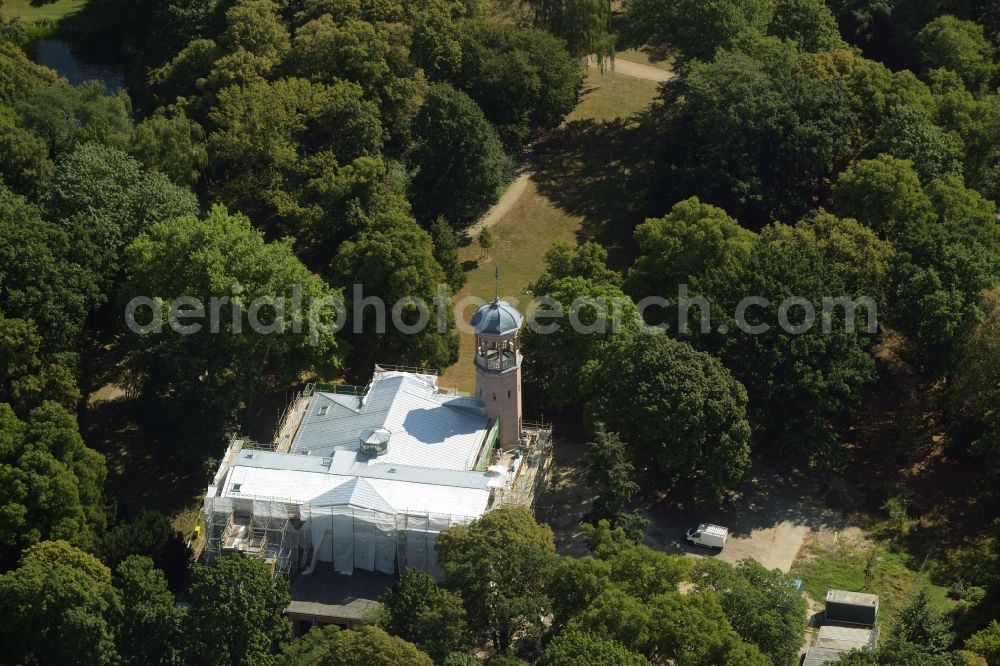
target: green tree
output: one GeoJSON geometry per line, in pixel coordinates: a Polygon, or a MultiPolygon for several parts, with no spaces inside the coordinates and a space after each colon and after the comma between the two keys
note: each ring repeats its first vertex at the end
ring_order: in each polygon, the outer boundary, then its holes
{"type": "MultiPolygon", "coordinates": [[[[670,299],[676,298],[678,286],[689,282],[692,278],[713,270],[737,268],[747,260],[756,234],[743,228],[723,210],[692,197],[674,205],[669,214],[661,218],[648,219],[636,228],[634,237],[641,254],[631,268],[626,285],[627,290],[637,301],[650,296],[660,296],[670,299]]],[[[645,315],[648,323],[657,323],[659,312],[645,315]]]]}
{"type": "Polygon", "coordinates": [[[111,621],[121,613],[121,603],[114,590],[110,570],[94,557],[64,541],[46,541],[32,546],[25,551],[18,568],[0,576],[0,615],[5,619],[0,628],[0,640],[4,644],[3,663],[16,664],[30,663],[64,665],[84,663],[101,665],[118,663],[111,621]]]}
{"type": "Polygon", "coordinates": [[[977,92],[986,90],[996,73],[997,67],[994,61],[994,48],[984,34],[983,26],[973,21],[962,20],[950,15],[941,15],[926,24],[914,37],[913,44],[918,52],[918,57],[925,70],[942,67],[958,73],[969,90],[977,92]]]}
{"type": "Polygon", "coordinates": [[[73,348],[81,332],[87,313],[103,299],[96,275],[78,264],[69,236],[63,228],[42,219],[40,209],[0,185],[0,308],[8,317],[34,320],[42,337],[42,353],[54,353],[73,348]]]}
{"type": "Polygon", "coordinates": [[[80,146],[60,160],[45,199],[46,210],[50,219],[57,220],[68,233],[76,255],[85,258],[82,262],[97,279],[104,292],[110,293],[119,278],[123,248],[156,222],[200,212],[197,200],[191,192],[170,182],[166,176],[158,172],[144,173],[139,162],[121,151],[92,143],[80,146]]]}
{"type": "Polygon", "coordinates": [[[318,255],[315,263],[325,268],[340,241],[353,232],[348,213],[354,207],[368,208],[368,197],[385,175],[385,166],[379,153],[385,136],[375,103],[365,99],[359,85],[343,81],[328,85],[297,78],[288,78],[272,82],[262,81],[223,89],[208,117],[214,129],[208,136],[209,168],[209,192],[223,203],[247,215],[276,236],[291,234],[298,240],[301,253],[318,255]]]}
{"type": "Polygon", "coordinates": [[[609,0],[524,0],[533,12],[535,26],[546,30],[566,41],[568,52],[575,57],[595,55],[603,68],[605,60],[613,60],[615,51],[615,38],[609,32],[611,20],[611,8],[609,0]]]}
{"type": "MultiPolygon", "coordinates": [[[[579,558],[564,555],[556,563],[547,581],[547,592],[551,600],[554,619],[556,628],[564,628],[567,623],[585,608],[604,591],[612,586],[611,575],[611,566],[608,561],[590,556],[579,558]]],[[[608,521],[601,521],[605,527],[609,528],[608,521]]]]}
{"type": "Polygon", "coordinates": [[[910,227],[896,242],[897,252],[893,280],[895,307],[891,313],[893,325],[918,345],[920,363],[930,376],[947,376],[954,370],[962,340],[983,315],[981,292],[997,285],[1000,280],[1000,231],[995,224],[984,226],[961,219],[951,219],[940,223],[928,222],[910,227]]]}
{"type": "Polygon", "coordinates": [[[910,160],[923,182],[951,175],[961,175],[963,148],[958,138],[934,124],[930,114],[918,107],[901,106],[890,109],[867,149],[869,155],[889,154],[899,158],[910,160]]]}
{"type": "Polygon", "coordinates": [[[458,238],[454,229],[445,218],[440,216],[431,223],[430,232],[433,245],[433,254],[435,259],[445,273],[448,283],[452,290],[457,291],[465,284],[466,280],[465,272],[459,257],[458,246],[458,238]]]}
{"type": "Polygon", "coordinates": [[[0,569],[8,569],[15,563],[22,549],[44,540],[63,539],[83,548],[93,548],[106,520],[102,493],[106,470],[103,456],[86,447],[79,433],[75,417],[56,403],[44,402],[30,412],[24,421],[19,421],[9,405],[0,403],[0,534],[0,569]]]}
{"type": "MultiPolygon", "coordinates": [[[[660,128],[656,180],[670,204],[697,193],[701,201],[719,206],[749,228],[758,229],[774,219],[792,220],[801,218],[826,195],[836,174],[857,154],[860,117],[845,94],[834,82],[817,78],[800,65],[805,57],[791,44],[772,37],[755,36],[742,39],[734,50],[720,51],[712,62],[692,62],[680,77],[663,86],[660,103],[651,112],[651,121],[660,128]]],[[[698,0],[695,4],[709,6],[720,4],[698,0]]]]}
{"type": "Polygon", "coordinates": [[[749,466],[750,430],[746,415],[748,393],[717,359],[688,345],[657,332],[622,337],[609,352],[615,363],[607,365],[601,376],[603,392],[588,405],[587,410],[592,419],[603,421],[634,445],[637,459],[652,461],[662,477],[664,487],[685,492],[694,498],[719,502],[726,488],[742,479],[749,466]]]}
{"type": "Polygon", "coordinates": [[[774,13],[768,28],[768,34],[795,41],[802,50],[810,52],[828,51],[846,46],[841,37],[835,17],[823,0],[783,0],[774,8],[774,13]]]}
{"type": "Polygon", "coordinates": [[[152,664],[181,664],[183,610],[178,606],[168,588],[163,572],[154,567],[152,560],[142,556],[130,556],[119,564],[114,574],[113,583],[122,601],[122,614],[116,629],[116,645],[123,664],[140,666],[152,664]]]}
{"type": "Polygon", "coordinates": [[[282,614],[290,599],[287,580],[273,577],[269,566],[262,561],[237,554],[219,557],[214,563],[196,565],[187,595],[191,607],[185,618],[184,631],[188,641],[185,663],[213,665],[249,663],[265,665],[278,663],[271,651],[272,645],[288,640],[290,633],[289,621],[282,614]]]}
{"type": "Polygon", "coordinates": [[[205,220],[185,216],[154,225],[126,249],[127,278],[123,288],[123,303],[136,298],[161,299],[152,313],[149,306],[135,307],[135,322],[148,328],[148,333],[131,336],[130,366],[148,397],[173,397],[178,406],[185,405],[225,424],[234,414],[241,401],[259,391],[295,380],[308,368],[330,377],[339,365],[340,353],[334,337],[337,295],[299,262],[293,254],[290,239],[268,244],[245,216],[228,214],[222,207],[213,208],[205,220]],[[198,299],[203,309],[201,318],[186,316],[192,309],[190,301],[171,312],[171,301],[183,296],[198,299]],[[201,326],[195,329],[177,328],[190,325],[201,326]]]}
{"type": "Polygon", "coordinates": [[[895,636],[892,636],[874,651],[855,650],[841,655],[840,659],[834,663],[843,666],[954,666],[955,663],[949,655],[932,653],[922,645],[912,643],[895,636]]]}
{"type": "Polygon", "coordinates": [[[992,226],[997,220],[996,204],[992,201],[985,199],[977,190],[966,187],[961,176],[952,175],[932,181],[923,189],[931,202],[939,219],[945,222],[958,219],[963,220],[967,223],[987,227],[992,226]]]}
{"type": "Polygon", "coordinates": [[[377,362],[444,369],[458,360],[458,339],[455,333],[452,308],[441,309],[441,303],[450,303],[445,274],[433,257],[431,237],[408,214],[381,217],[351,240],[342,244],[331,265],[334,282],[352,285],[348,326],[352,332],[349,365],[353,372],[365,377],[377,362]],[[396,309],[401,326],[383,324],[384,330],[379,330],[379,319],[390,323],[391,311],[380,314],[375,307],[365,307],[357,319],[361,299],[378,295],[387,310],[396,309]]]}
{"type": "Polygon", "coordinates": [[[358,4],[358,16],[351,16],[342,9],[333,14],[327,13],[297,27],[289,64],[297,75],[313,80],[331,84],[341,79],[359,83],[367,97],[378,102],[381,119],[397,152],[405,151],[410,138],[410,128],[427,88],[423,73],[411,63],[410,52],[413,30],[403,22],[371,21],[361,19],[362,7],[358,4]]]}
{"type": "Polygon", "coordinates": [[[808,252],[818,251],[828,265],[835,271],[849,293],[866,296],[872,299],[882,308],[885,304],[895,250],[889,241],[878,238],[871,229],[850,218],[839,218],[821,209],[793,226],[776,224],[768,229],[767,236],[771,243],[787,244],[787,250],[791,252],[798,248],[808,252]]]}
{"type": "Polygon", "coordinates": [[[129,60],[142,70],[160,64],[179,51],[192,40],[205,36],[220,29],[228,3],[217,0],[113,0],[102,4],[101,28],[112,37],[121,41],[122,48],[129,60]]]}
{"type": "Polygon", "coordinates": [[[982,656],[990,666],[994,666],[1000,663],[1000,623],[993,619],[988,626],[969,637],[964,644],[965,649],[982,656]]]}
{"type": "Polygon", "coordinates": [[[56,157],[71,150],[78,144],[92,142],[120,149],[127,147],[132,131],[131,103],[126,93],[121,91],[114,95],[106,95],[103,82],[89,81],[74,87],[59,83],[40,89],[19,101],[15,106],[22,123],[38,137],[45,141],[50,157],[56,157]]]}
{"type": "Polygon", "coordinates": [[[438,84],[430,89],[414,123],[415,146],[412,159],[416,170],[411,187],[416,218],[428,222],[442,215],[459,229],[477,220],[499,197],[501,189],[509,177],[511,165],[496,134],[477,105],[468,95],[445,84],[438,84]]]}
{"type": "Polygon", "coordinates": [[[289,33],[279,14],[279,5],[273,0],[236,0],[226,11],[226,27],[220,38],[221,45],[232,53],[241,50],[258,57],[279,61],[291,48],[289,33]]]}
{"type": "Polygon", "coordinates": [[[383,630],[372,626],[361,626],[344,631],[335,625],[331,625],[310,631],[284,648],[283,653],[276,663],[288,666],[354,666],[361,664],[376,666],[395,666],[402,664],[417,666],[432,666],[434,662],[414,645],[400,638],[390,635],[383,630]]]}
{"type": "Polygon", "coordinates": [[[575,630],[569,630],[559,634],[547,646],[542,656],[541,665],[546,666],[644,666],[650,662],[640,654],[629,650],[621,643],[593,634],[575,630]]]}
{"type": "Polygon", "coordinates": [[[572,620],[567,631],[588,633],[607,638],[620,644],[627,650],[649,654],[654,622],[650,606],[639,599],[616,587],[612,587],[602,592],[576,617],[572,620]]]}
{"type": "Polygon", "coordinates": [[[74,370],[64,355],[48,357],[41,354],[42,340],[33,321],[21,319],[6,319],[0,311],[0,402],[8,403],[19,416],[23,417],[44,400],[55,402],[70,412],[75,411],[81,395],[74,376],[74,370]]]}
{"type": "Polygon", "coordinates": [[[833,210],[838,216],[856,219],[872,229],[881,237],[893,240],[908,226],[918,224],[933,218],[933,205],[921,187],[920,181],[911,161],[901,159],[888,155],[880,155],[874,159],[858,161],[841,174],[833,190],[833,210]]]}
{"type": "Polygon", "coordinates": [[[454,526],[440,534],[436,544],[439,562],[444,571],[445,586],[458,592],[464,601],[472,633],[488,639],[499,651],[509,651],[514,644],[529,641],[542,631],[542,619],[552,605],[545,591],[545,585],[555,560],[552,530],[548,526],[537,524],[529,511],[521,507],[509,506],[489,512],[467,526],[454,526]]]}
{"type": "Polygon", "coordinates": [[[44,192],[47,182],[56,168],[54,164],[49,158],[48,148],[44,141],[29,130],[17,126],[0,123],[0,177],[6,185],[19,194],[36,199],[44,192]]]}
{"type": "Polygon", "coordinates": [[[829,462],[842,451],[835,430],[849,421],[860,403],[864,387],[875,378],[875,365],[867,350],[873,336],[873,320],[877,324],[877,302],[868,294],[850,292],[839,273],[843,270],[825,258],[822,247],[785,243],[780,226],[765,228],[744,267],[734,274],[719,272],[696,284],[693,292],[705,295],[711,306],[711,323],[702,314],[704,310],[691,306],[697,322],[692,325],[697,346],[713,350],[754,398],[750,405],[751,421],[766,432],[765,441],[780,450],[817,462],[829,462]],[[759,300],[745,301],[749,294],[759,300]]]}
{"type": "Polygon", "coordinates": [[[724,612],[730,624],[744,640],[755,645],[777,666],[791,666],[797,663],[806,625],[806,601],[791,580],[776,570],[768,570],[753,559],[744,559],[735,567],[727,563],[705,559],[695,565],[692,580],[699,591],[713,590],[717,593],[724,612]]]}
{"type": "Polygon", "coordinates": [[[452,83],[472,97],[490,122],[495,125],[506,148],[513,152],[541,130],[555,128],[576,105],[584,73],[577,59],[569,55],[562,41],[543,30],[527,29],[486,21],[468,21],[463,24],[459,37],[462,53],[461,69],[450,78],[452,83]]]}
{"type": "Polygon", "coordinates": [[[909,70],[894,72],[881,62],[867,59],[853,51],[842,48],[829,51],[802,54],[799,59],[800,66],[813,77],[835,87],[843,96],[850,108],[856,115],[858,121],[853,139],[857,141],[870,138],[883,119],[888,110],[897,106],[914,106],[933,112],[936,108],[936,101],[928,85],[919,79],[909,70]]]}
{"type": "Polygon", "coordinates": [[[436,662],[441,662],[451,653],[462,648],[466,642],[467,627],[465,617],[465,610],[460,596],[450,591],[439,588],[432,577],[423,572],[408,569],[391,589],[384,594],[381,599],[384,627],[388,632],[420,647],[436,662]]]}
{"type": "Polygon", "coordinates": [[[188,548],[181,533],[174,528],[170,517],[161,512],[144,510],[131,521],[122,522],[108,529],[101,540],[99,551],[102,561],[112,567],[116,567],[129,558],[135,556],[149,556],[156,568],[163,571],[172,590],[177,591],[185,589],[189,583],[191,563],[191,552],[188,548]]]}
{"type": "Polygon", "coordinates": [[[598,490],[599,494],[595,501],[588,517],[592,523],[605,518],[615,527],[622,527],[629,536],[637,542],[641,542],[647,521],[637,512],[627,512],[626,508],[640,488],[634,479],[635,469],[624,444],[617,433],[605,431],[603,424],[599,423],[595,426],[596,433],[593,441],[588,442],[586,453],[588,482],[598,490]]]}
{"type": "Polygon", "coordinates": [[[681,595],[675,591],[657,596],[649,605],[655,630],[652,640],[658,654],[663,658],[670,659],[679,666],[764,666],[773,663],[753,645],[743,642],[738,633],[730,626],[717,594],[711,591],[681,595]]]}
{"type": "MultiPolygon", "coordinates": [[[[606,557],[611,567],[611,579],[617,587],[634,597],[646,602],[661,594],[675,591],[682,581],[686,579],[690,572],[690,562],[684,557],[664,553],[627,539],[627,535],[614,530],[607,533],[615,539],[615,546],[609,551],[602,552],[602,547],[597,547],[599,556],[606,557]]],[[[600,521],[597,527],[599,531],[606,527],[604,521],[600,521]]]]}
{"type": "Polygon", "coordinates": [[[737,37],[748,31],[763,33],[771,19],[774,5],[766,0],[680,0],[668,3],[657,0],[636,0],[627,5],[627,32],[630,42],[635,45],[643,44],[654,37],[670,43],[679,50],[685,59],[711,60],[718,49],[730,48],[737,37]]]}
{"type": "Polygon", "coordinates": [[[604,369],[609,360],[612,346],[617,339],[635,332],[640,324],[635,306],[619,287],[610,282],[599,282],[580,276],[554,277],[547,272],[531,290],[544,299],[532,316],[538,327],[530,327],[523,335],[526,374],[544,389],[547,401],[558,408],[582,403],[599,390],[604,379],[604,369]]]}
{"type": "Polygon", "coordinates": [[[154,114],[146,118],[135,127],[128,152],[147,168],[162,172],[178,185],[192,187],[196,185],[208,163],[204,129],[195,121],[187,117],[182,109],[166,111],[161,108],[154,114]]]}
{"type": "Polygon", "coordinates": [[[594,284],[620,286],[622,281],[621,275],[607,266],[608,250],[600,244],[590,241],[578,245],[559,240],[553,243],[545,253],[545,270],[532,287],[533,292],[543,294],[550,290],[554,282],[563,278],[577,277],[585,279],[594,284]]]}
{"type": "Polygon", "coordinates": [[[481,258],[488,258],[490,249],[493,247],[494,239],[492,232],[488,228],[484,227],[480,232],[477,239],[481,252],[481,258]]]}
{"type": "Polygon", "coordinates": [[[949,624],[944,614],[931,606],[928,590],[922,586],[900,609],[894,627],[894,637],[921,646],[932,654],[943,654],[950,646],[954,637],[949,624]]]}

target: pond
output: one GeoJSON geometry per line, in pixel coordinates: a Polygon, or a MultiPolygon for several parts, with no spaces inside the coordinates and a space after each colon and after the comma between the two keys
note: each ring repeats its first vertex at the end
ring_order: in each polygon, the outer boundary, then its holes
{"type": "Polygon", "coordinates": [[[37,40],[28,47],[27,51],[29,56],[34,62],[49,67],[65,78],[74,86],[89,80],[103,81],[109,93],[113,93],[123,88],[125,83],[125,68],[117,54],[97,50],[81,48],[64,39],[51,38],[37,40]]]}

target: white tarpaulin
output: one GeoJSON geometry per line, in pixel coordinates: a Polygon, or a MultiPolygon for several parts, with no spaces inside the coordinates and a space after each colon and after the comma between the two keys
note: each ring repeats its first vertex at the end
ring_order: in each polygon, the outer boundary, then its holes
{"type": "Polygon", "coordinates": [[[301,513],[304,523],[300,531],[300,543],[310,551],[306,560],[310,565],[303,573],[310,573],[318,563],[332,564],[339,573],[350,574],[354,569],[392,574],[411,567],[440,577],[435,546],[438,534],[452,525],[470,523],[473,517],[444,514],[395,514],[346,506],[303,507],[301,513]]]}

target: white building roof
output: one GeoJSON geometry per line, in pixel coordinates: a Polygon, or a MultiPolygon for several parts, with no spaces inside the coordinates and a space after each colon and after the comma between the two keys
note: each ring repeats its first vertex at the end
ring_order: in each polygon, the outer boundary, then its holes
{"type": "Polygon", "coordinates": [[[285,501],[318,509],[326,507],[349,507],[387,513],[423,513],[476,517],[485,512],[490,498],[492,473],[472,470],[486,440],[488,422],[481,401],[439,393],[433,376],[392,371],[378,371],[365,396],[321,392],[313,395],[287,453],[235,448],[227,457],[209,494],[216,497],[285,501]],[[375,438],[377,444],[388,443],[384,453],[360,452],[362,439],[370,443],[375,438]]]}
{"type": "MultiPolygon", "coordinates": [[[[479,488],[386,479],[348,476],[326,472],[246,466],[236,462],[229,472],[220,493],[221,497],[259,499],[278,499],[301,505],[308,504],[314,507],[347,506],[389,513],[432,513],[474,517],[486,512],[490,494],[487,484],[489,477],[484,473],[466,472],[470,476],[483,478],[479,488]]],[[[274,456],[301,457],[294,454],[270,454],[274,456]]]]}
{"type": "Polygon", "coordinates": [[[833,603],[847,604],[857,606],[866,606],[876,608],[878,607],[879,599],[878,595],[868,593],[831,589],[827,591],[826,602],[833,603]]]}
{"type": "Polygon", "coordinates": [[[307,453],[312,456],[329,457],[338,451],[359,451],[361,436],[379,429],[388,430],[388,447],[385,453],[371,459],[371,463],[394,464],[445,470],[467,470],[473,467],[486,435],[488,423],[482,403],[478,400],[438,393],[434,376],[389,371],[377,373],[365,397],[325,392],[315,392],[291,446],[291,453],[307,453]]]}

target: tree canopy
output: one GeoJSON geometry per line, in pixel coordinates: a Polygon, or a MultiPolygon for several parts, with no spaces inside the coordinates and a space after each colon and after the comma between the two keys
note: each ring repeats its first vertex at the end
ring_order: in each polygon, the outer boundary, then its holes
{"type": "Polygon", "coordinates": [[[373,666],[395,666],[399,664],[411,664],[415,666],[431,666],[435,663],[414,645],[377,627],[361,626],[346,631],[334,625],[313,629],[285,648],[277,663],[289,666],[353,666],[357,664],[369,664],[373,666]]]}
{"type": "Polygon", "coordinates": [[[293,253],[290,239],[269,244],[245,217],[216,206],[204,220],[193,217],[181,217],[154,225],[127,248],[123,302],[148,298],[134,308],[135,322],[147,332],[133,337],[132,367],[145,392],[164,397],[174,395],[224,419],[231,418],[239,404],[255,391],[294,380],[304,368],[313,368],[330,376],[343,358],[333,335],[337,316],[345,315],[334,302],[340,296],[304,267],[293,253]],[[170,306],[180,296],[198,300],[170,306]],[[201,316],[189,316],[200,307],[201,316]]]}
{"type": "Polygon", "coordinates": [[[747,392],[716,358],[660,333],[645,333],[621,339],[608,351],[616,363],[607,365],[601,376],[602,393],[587,406],[592,418],[606,423],[635,447],[637,458],[652,460],[664,486],[696,498],[718,501],[727,487],[741,479],[749,467],[750,427],[747,418],[747,392]]]}
{"type": "Polygon", "coordinates": [[[0,634],[4,647],[3,662],[8,663],[29,663],[66,664],[84,662],[101,665],[118,663],[118,654],[115,647],[113,621],[123,609],[112,585],[112,572],[93,556],[61,540],[39,542],[25,550],[19,567],[0,576],[0,614],[5,619],[0,625],[0,634]]]}
{"type": "Polygon", "coordinates": [[[54,402],[43,402],[29,412],[24,420],[19,420],[9,405],[0,402],[0,525],[2,532],[0,544],[0,569],[8,569],[17,561],[22,549],[46,540],[63,540],[83,548],[93,548],[106,522],[102,491],[107,472],[103,455],[87,448],[80,436],[75,416],[54,402]]]}
{"type": "Polygon", "coordinates": [[[545,593],[545,582],[555,558],[552,531],[548,526],[537,524],[526,508],[506,506],[485,514],[467,526],[455,526],[441,533],[437,540],[438,560],[443,570],[445,586],[461,595],[473,631],[479,632],[499,650],[508,651],[517,642],[527,641],[540,632],[542,617],[549,610],[550,602],[545,593]]]}
{"type": "Polygon", "coordinates": [[[290,633],[289,622],[282,613],[290,601],[287,580],[273,577],[270,567],[261,560],[246,557],[238,554],[224,555],[211,564],[200,564],[195,568],[187,597],[191,604],[183,626],[195,662],[212,666],[236,663],[275,664],[278,658],[271,651],[272,645],[288,640],[290,633]]]}
{"type": "Polygon", "coordinates": [[[415,145],[413,159],[416,171],[412,183],[414,208],[418,219],[429,222],[441,215],[459,229],[477,220],[499,197],[502,187],[509,178],[511,165],[492,126],[488,123],[481,109],[464,93],[446,84],[439,84],[430,89],[414,122],[415,145]]]}

